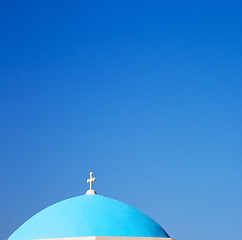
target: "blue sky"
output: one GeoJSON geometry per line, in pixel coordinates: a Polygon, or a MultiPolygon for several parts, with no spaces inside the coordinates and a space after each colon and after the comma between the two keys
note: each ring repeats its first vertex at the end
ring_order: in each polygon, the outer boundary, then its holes
{"type": "Polygon", "coordinates": [[[34,214],[46,207],[61,200],[85,193],[88,187],[86,180],[92,170],[97,180],[93,186],[98,193],[133,205],[159,222],[172,237],[181,240],[226,239],[239,238],[242,234],[241,205],[242,135],[242,80],[241,56],[242,22],[240,1],[104,1],[6,1],[0,3],[0,52],[0,157],[1,163],[0,180],[1,186],[0,211],[0,238],[5,239],[24,222],[34,214]]]}

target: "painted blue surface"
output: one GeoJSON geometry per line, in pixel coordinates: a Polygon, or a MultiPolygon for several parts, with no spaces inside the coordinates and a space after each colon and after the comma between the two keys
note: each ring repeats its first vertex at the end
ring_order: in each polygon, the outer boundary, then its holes
{"type": "Polygon", "coordinates": [[[84,195],[62,201],[47,208],[32,217],[13,233],[8,240],[27,240],[53,238],[76,237],[91,236],[119,236],[142,237],[170,237],[161,226],[152,219],[137,209],[119,201],[98,195],[84,195]]]}

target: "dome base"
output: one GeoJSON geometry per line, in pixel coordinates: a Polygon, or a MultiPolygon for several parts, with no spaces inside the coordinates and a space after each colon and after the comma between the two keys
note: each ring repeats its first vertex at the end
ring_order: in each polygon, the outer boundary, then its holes
{"type": "MultiPolygon", "coordinates": [[[[56,238],[50,240],[175,240],[176,239],[170,238],[162,238],[144,237],[119,237],[101,236],[91,236],[87,237],[74,237],[60,238],[56,238]]],[[[49,240],[51,239],[38,239],[41,240],[49,240]]]]}

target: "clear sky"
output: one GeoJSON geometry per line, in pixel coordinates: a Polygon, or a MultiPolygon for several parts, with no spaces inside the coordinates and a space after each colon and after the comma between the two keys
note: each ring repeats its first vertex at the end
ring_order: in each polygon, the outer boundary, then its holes
{"type": "Polygon", "coordinates": [[[164,1],[160,0],[146,1],[95,1],[54,1],[10,1],[0,2],[0,162],[0,239],[7,239],[10,234],[35,213],[56,202],[85,193],[88,187],[86,180],[92,170],[97,180],[93,187],[100,194],[126,202],[146,213],[160,223],[172,237],[178,240],[218,240],[239,239],[242,235],[242,194],[241,190],[242,180],[242,30],[241,1],[164,1]]]}

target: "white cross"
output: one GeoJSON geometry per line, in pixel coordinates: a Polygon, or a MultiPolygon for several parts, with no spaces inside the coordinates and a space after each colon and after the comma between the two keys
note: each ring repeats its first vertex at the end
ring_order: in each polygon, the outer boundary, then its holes
{"type": "Polygon", "coordinates": [[[90,179],[87,179],[87,183],[90,183],[90,190],[92,190],[92,183],[96,180],[95,176],[93,179],[93,172],[90,172],[90,179]]]}

